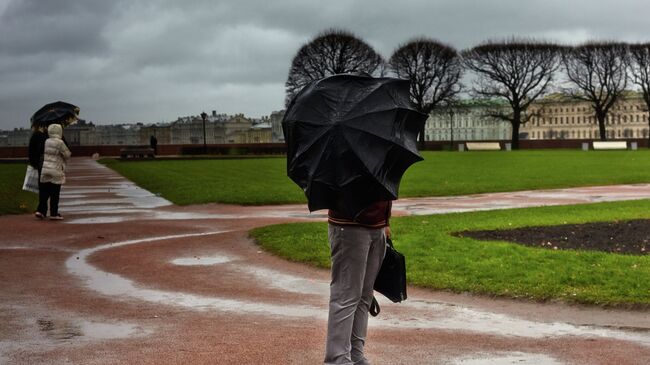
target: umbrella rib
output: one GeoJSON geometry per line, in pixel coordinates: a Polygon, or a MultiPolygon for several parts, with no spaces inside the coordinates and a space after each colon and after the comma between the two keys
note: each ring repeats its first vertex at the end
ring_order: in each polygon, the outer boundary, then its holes
{"type": "MultiPolygon", "coordinates": [[[[315,171],[317,171],[324,158],[325,154],[321,154],[318,160],[318,161],[312,169],[310,169],[309,173],[309,177],[307,187],[306,191],[307,190],[311,190],[312,184],[314,180],[315,171]]],[[[331,139],[331,135],[326,138],[331,139]]],[[[294,160],[295,162],[295,157],[294,160]]]]}
{"type": "MultiPolygon", "coordinates": [[[[378,182],[378,184],[386,189],[383,184],[370,170],[364,161],[357,156],[355,154],[357,160],[365,170],[366,174],[370,176],[376,181],[378,182]]],[[[351,143],[351,142],[345,134],[344,136],[345,140],[351,150],[355,150],[352,147],[353,143],[351,143]]]]}
{"type": "MultiPolygon", "coordinates": [[[[359,105],[365,100],[377,92],[383,90],[383,87],[386,86],[386,82],[381,84],[377,85],[376,84],[373,90],[365,95],[364,96],[363,98],[357,101],[354,102],[358,105],[359,105]]],[[[344,117],[350,114],[355,110],[353,109],[346,113],[344,117]]],[[[391,95],[389,94],[394,103],[395,102],[395,98],[391,95]]],[[[387,83],[393,83],[394,81],[392,80],[387,83]]],[[[393,104],[397,104],[399,103],[395,103],[393,104]]],[[[398,80],[401,81],[403,80],[398,80]]]]}
{"type": "Polygon", "coordinates": [[[402,144],[401,144],[399,139],[389,139],[385,137],[359,127],[351,125],[345,125],[346,128],[349,128],[354,129],[359,131],[373,136],[394,144],[395,145],[411,153],[413,153],[413,151],[411,151],[406,147],[402,144]]]}
{"type": "Polygon", "coordinates": [[[305,147],[302,151],[298,152],[294,155],[292,159],[292,163],[298,159],[296,158],[298,158],[310,150],[319,140],[325,133],[329,132],[329,131],[332,127],[330,126],[323,131],[314,138],[313,139],[310,144],[305,147]]]}

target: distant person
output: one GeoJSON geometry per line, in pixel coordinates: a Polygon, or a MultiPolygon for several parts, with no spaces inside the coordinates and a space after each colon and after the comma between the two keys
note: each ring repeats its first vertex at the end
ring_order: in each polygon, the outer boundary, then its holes
{"type": "Polygon", "coordinates": [[[150,140],[150,145],[153,150],[154,150],[154,154],[157,154],[157,138],[153,135],[151,135],[150,140]]]}
{"type": "MultiPolygon", "coordinates": [[[[32,126],[32,134],[30,138],[28,150],[29,164],[38,171],[39,181],[39,205],[35,213],[35,217],[41,219],[45,217],[42,211],[40,203],[42,199],[42,194],[44,194],[44,190],[41,186],[40,179],[44,156],[44,147],[48,136],[46,127],[40,126],[32,126]]],[[[47,212],[47,206],[43,211],[47,212]]]]}
{"type": "Polygon", "coordinates": [[[50,220],[62,220],[63,218],[58,211],[59,199],[60,195],[61,185],[65,183],[65,172],[67,161],[72,154],[63,139],[63,130],[60,124],[51,124],[47,130],[49,138],[45,141],[42,167],[40,175],[39,194],[39,205],[36,217],[42,219],[46,217],[47,213],[47,204],[49,199],[50,220]]]}

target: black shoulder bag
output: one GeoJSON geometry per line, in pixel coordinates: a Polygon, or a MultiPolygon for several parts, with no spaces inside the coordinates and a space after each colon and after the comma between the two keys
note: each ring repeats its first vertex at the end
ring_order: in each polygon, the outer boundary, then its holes
{"type": "MultiPolygon", "coordinates": [[[[387,238],[386,252],[380,269],[374,284],[374,290],[382,294],[395,303],[397,303],[407,299],[406,282],[406,274],[405,257],[395,249],[391,240],[387,238]]],[[[380,307],[373,295],[373,299],[369,311],[372,316],[377,316],[380,312],[380,307]]]]}

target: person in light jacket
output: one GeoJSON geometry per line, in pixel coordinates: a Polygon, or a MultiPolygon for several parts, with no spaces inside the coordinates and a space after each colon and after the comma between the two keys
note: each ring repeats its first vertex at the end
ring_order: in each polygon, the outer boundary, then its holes
{"type": "Polygon", "coordinates": [[[43,162],[40,177],[40,184],[39,188],[43,190],[43,194],[39,194],[39,205],[37,211],[37,217],[43,219],[47,214],[47,203],[49,198],[50,216],[50,220],[60,220],[64,218],[58,213],[58,208],[61,185],[65,183],[65,171],[67,160],[71,157],[71,152],[63,140],[63,131],[61,125],[57,124],[53,124],[48,127],[48,132],[49,138],[45,141],[43,162]]]}

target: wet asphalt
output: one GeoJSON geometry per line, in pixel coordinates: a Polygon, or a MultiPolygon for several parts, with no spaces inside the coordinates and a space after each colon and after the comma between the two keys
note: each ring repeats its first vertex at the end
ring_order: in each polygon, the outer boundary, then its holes
{"type": "MultiPolygon", "coordinates": [[[[38,221],[27,215],[0,217],[3,232],[0,248],[0,364],[321,364],[327,312],[328,271],[284,261],[260,250],[246,234],[251,228],[275,223],[325,220],[322,214],[309,214],[304,206],[245,207],[213,204],[179,207],[139,187],[90,159],[74,158],[68,169],[68,182],[62,190],[61,206],[64,222],[38,221]]],[[[382,313],[370,321],[367,354],[374,364],[549,364],[650,364],[650,317],[647,312],[549,303],[537,303],[409,288],[409,300],[398,305],[380,299],[382,313]]],[[[546,205],[573,204],[618,200],[641,199],[650,197],[650,184],[488,194],[460,197],[402,199],[395,204],[395,214],[427,214],[546,205]]]]}

